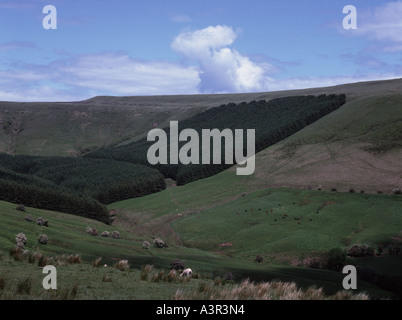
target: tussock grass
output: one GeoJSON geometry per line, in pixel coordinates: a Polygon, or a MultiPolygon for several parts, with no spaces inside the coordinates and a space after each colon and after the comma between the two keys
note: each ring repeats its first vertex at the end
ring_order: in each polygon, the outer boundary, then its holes
{"type": "Polygon", "coordinates": [[[213,285],[205,283],[200,283],[197,289],[191,292],[185,292],[178,289],[172,299],[175,300],[368,300],[371,298],[365,293],[354,294],[346,291],[341,291],[329,296],[326,296],[322,288],[310,287],[304,290],[300,288],[293,282],[283,282],[279,281],[255,283],[247,279],[239,284],[230,285],[223,287],[217,285],[220,281],[216,278],[213,285]]]}

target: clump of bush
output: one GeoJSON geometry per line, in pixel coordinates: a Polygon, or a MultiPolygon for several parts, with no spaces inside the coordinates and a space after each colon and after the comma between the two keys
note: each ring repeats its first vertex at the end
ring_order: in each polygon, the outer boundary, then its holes
{"type": "Polygon", "coordinates": [[[93,267],[99,267],[101,263],[102,257],[100,257],[96,259],[93,263],[93,267]]]}
{"type": "Polygon", "coordinates": [[[46,245],[48,242],[48,238],[45,234],[41,234],[40,236],[39,234],[38,241],[41,245],[42,244],[46,245]]]}
{"type": "Polygon", "coordinates": [[[401,195],[402,193],[401,189],[394,189],[393,188],[392,193],[396,195],[401,195]]]}
{"type": "Polygon", "coordinates": [[[18,294],[30,294],[32,290],[33,284],[33,282],[31,278],[26,278],[24,279],[19,281],[17,285],[16,292],[18,294]]]}
{"type": "Polygon", "coordinates": [[[129,269],[129,267],[128,260],[121,260],[115,264],[115,267],[118,269],[122,271],[125,271],[129,269]]]}
{"type": "Polygon", "coordinates": [[[72,254],[67,257],[67,262],[71,264],[80,264],[82,263],[82,259],[79,255],[79,254],[74,255],[72,254]]]}
{"type": "Polygon", "coordinates": [[[149,277],[153,270],[153,266],[151,265],[145,265],[141,270],[141,275],[140,277],[142,281],[147,281],[149,277]]]}
{"type": "Polygon", "coordinates": [[[263,261],[263,257],[261,255],[257,255],[255,259],[253,260],[258,263],[262,263],[263,261]]]}
{"type": "Polygon", "coordinates": [[[101,233],[101,237],[110,237],[110,232],[106,231],[104,231],[101,233]]]}
{"type": "Polygon", "coordinates": [[[86,233],[92,236],[98,236],[99,234],[99,233],[96,228],[93,228],[88,226],[86,229],[86,233]]]}
{"type": "Polygon", "coordinates": [[[25,206],[21,204],[19,204],[16,208],[16,210],[24,212],[26,211],[25,206]]]}
{"type": "Polygon", "coordinates": [[[375,249],[371,247],[366,244],[355,244],[347,250],[347,255],[351,256],[352,257],[362,257],[373,256],[375,252],[375,249]]]}
{"type": "Polygon", "coordinates": [[[163,240],[159,238],[155,238],[154,241],[154,243],[155,247],[159,248],[168,247],[163,240]]]}
{"type": "Polygon", "coordinates": [[[397,255],[399,254],[401,250],[400,247],[392,244],[391,243],[388,247],[388,251],[390,255],[397,255]]]}
{"type": "Polygon", "coordinates": [[[329,251],[327,255],[326,266],[327,269],[335,271],[340,271],[346,263],[346,252],[340,248],[334,248],[329,251]]]}
{"type": "Polygon", "coordinates": [[[25,220],[29,221],[27,222],[32,222],[33,220],[32,216],[29,214],[25,216],[25,220]]]}
{"type": "Polygon", "coordinates": [[[40,226],[44,226],[48,227],[48,220],[46,220],[41,217],[40,216],[37,220],[37,224],[40,226]]]}
{"type": "Polygon", "coordinates": [[[147,241],[144,241],[142,247],[144,249],[149,249],[150,245],[151,244],[147,241]]]}
{"type": "Polygon", "coordinates": [[[26,244],[27,240],[27,239],[24,233],[18,233],[16,236],[16,246],[22,249],[23,249],[26,244]]]}
{"type": "Polygon", "coordinates": [[[117,231],[112,231],[111,236],[112,238],[116,239],[120,239],[120,233],[117,231]]]}
{"type": "Polygon", "coordinates": [[[178,271],[180,270],[184,270],[185,268],[185,266],[184,262],[179,259],[176,259],[171,262],[171,268],[169,269],[178,271]]]}

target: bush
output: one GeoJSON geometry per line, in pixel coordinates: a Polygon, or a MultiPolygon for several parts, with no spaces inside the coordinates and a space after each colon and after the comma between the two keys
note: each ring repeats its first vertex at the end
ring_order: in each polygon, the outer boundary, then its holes
{"type": "Polygon", "coordinates": [[[24,212],[26,211],[25,208],[25,206],[21,204],[19,204],[16,208],[16,210],[24,212]]]}
{"type": "Polygon", "coordinates": [[[115,239],[120,239],[120,233],[118,231],[114,231],[111,233],[111,237],[115,239]]]}
{"type": "Polygon", "coordinates": [[[101,263],[102,257],[100,257],[96,259],[93,263],[93,267],[99,267],[101,263]]]}
{"type": "Polygon", "coordinates": [[[258,254],[254,260],[254,261],[258,263],[262,263],[263,261],[263,257],[259,255],[258,254]]]}
{"type": "Polygon", "coordinates": [[[115,264],[115,267],[120,270],[123,271],[125,271],[129,269],[129,267],[128,260],[120,260],[119,262],[115,264]]]}
{"type": "Polygon", "coordinates": [[[39,234],[38,241],[40,244],[45,244],[45,246],[48,242],[48,238],[45,234],[41,234],[40,236],[39,234]]]}
{"type": "Polygon", "coordinates": [[[401,189],[395,189],[391,191],[393,192],[392,193],[397,195],[401,195],[402,193],[401,189]]]}
{"type": "Polygon", "coordinates": [[[374,248],[371,247],[366,244],[353,244],[352,247],[347,250],[347,255],[354,257],[362,257],[373,256],[375,252],[374,248]]]}
{"type": "Polygon", "coordinates": [[[149,249],[150,245],[151,244],[147,241],[144,241],[142,247],[144,249],[149,249]]]}
{"type": "Polygon", "coordinates": [[[32,216],[29,214],[25,216],[25,220],[29,221],[27,222],[32,222],[33,220],[32,216]]]}
{"type": "Polygon", "coordinates": [[[336,271],[340,271],[342,269],[346,262],[346,252],[343,250],[339,248],[333,248],[328,252],[327,257],[326,268],[330,270],[336,271]]]}
{"type": "Polygon", "coordinates": [[[37,220],[37,224],[40,226],[44,226],[48,227],[48,221],[44,219],[41,217],[40,216],[37,220]]]}
{"type": "Polygon", "coordinates": [[[162,239],[158,238],[155,238],[154,241],[154,245],[158,248],[160,248],[167,247],[167,246],[162,239]]]}
{"type": "Polygon", "coordinates": [[[16,235],[16,245],[20,248],[24,248],[25,244],[26,246],[27,239],[24,233],[20,233],[16,235]]]}
{"type": "Polygon", "coordinates": [[[18,294],[30,294],[32,290],[33,283],[32,279],[28,278],[19,281],[17,285],[16,292],[18,294]]]}
{"type": "Polygon", "coordinates": [[[88,227],[86,229],[86,233],[92,236],[98,236],[99,233],[96,228],[88,227]]]}
{"type": "Polygon", "coordinates": [[[169,269],[176,270],[183,270],[185,269],[185,265],[184,262],[178,259],[176,259],[171,262],[171,268],[169,269]]]}
{"type": "Polygon", "coordinates": [[[399,254],[401,249],[400,248],[399,246],[393,245],[392,244],[388,246],[388,251],[390,255],[397,255],[399,254]]]}
{"type": "Polygon", "coordinates": [[[110,233],[108,231],[104,231],[101,233],[101,237],[110,237],[110,233]]]}
{"type": "Polygon", "coordinates": [[[152,272],[153,270],[153,266],[151,265],[145,265],[141,270],[141,275],[140,277],[142,281],[147,281],[149,276],[152,272]]]}

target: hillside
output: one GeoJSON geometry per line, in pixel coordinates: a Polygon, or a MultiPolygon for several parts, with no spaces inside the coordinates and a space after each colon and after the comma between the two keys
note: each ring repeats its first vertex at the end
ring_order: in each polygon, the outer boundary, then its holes
{"type": "Polygon", "coordinates": [[[157,123],[159,127],[167,127],[170,120],[182,120],[209,108],[232,102],[237,103],[262,100],[299,95],[346,94],[349,101],[359,98],[400,92],[402,85],[402,79],[379,81],[357,83],[321,88],[259,93],[235,94],[192,95],[152,96],[120,97],[96,97],[83,101],[73,102],[43,103],[37,102],[33,103],[0,102],[0,151],[12,154],[22,154],[52,156],[74,156],[109,145],[131,142],[142,137],[157,123]]]}
{"type": "MultiPolygon", "coordinates": [[[[366,244],[379,254],[363,258],[347,258],[346,263],[359,266],[370,283],[359,277],[358,289],[378,295],[391,295],[381,290],[391,291],[401,297],[401,255],[388,252],[388,248],[401,246],[402,217],[400,212],[402,196],[392,193],[393,189],[402,188],[402,136],[402,80],[392,80],[314,89],[267,93],[231,95],[148,97],[98,97],[78,103],[44,104],[19,104],[1,103],[8,113],[2,112],[4,146],[15,147],[15,153],[65,155],[67,148],[74,146],[73,156],[106,145],[127,144],[142,137],[149,129],[156,115],[165,115],[160,125],[177,116],[188,118],[222,103],[252,101],[310,94],[346,94],[346,103],[318,120],[257,154],[255,175],[237,176],[233,167],[210,177],[180,186],[168,178],[166,190],[148,195],[108,204],[107,209],[116,215],[111,225],[80,216],[28,207],[25,213],[16,210],[16,204],[0,200],[0,267],[5,266],[9,275],[6,281],[12,281],[11,265],[21,275],[38,268],[3,257],[14,244],[16,233],[25,232],[28,240],[25,248],[31,252],[39,251],[49,256],[79,253],[87,264],[101,256],[108,265],[127,258],[134,273],[125,274],[139,284],[135,289],[124,287],[124,294],[116,293],[118,298],[170,298],[176,285],[161,282],[158,286],[139,280],[140,268],[149,263],[156,268],[168,270],[173,259],[180,259],[209,281],[231,273],[236,279],[293,281],[303,288],[314,285],[332,293],[342,290],[343,274],[323,268],[331,248],[349,249],[353,244],[366,244]],[[92,237],[84,232],[88,225],[101,231],[119,230],[122,239],[92,237]],[[49,228],[25,221],[26,214],[31,214],[35,221],[40,215],[49,221],[49,228]],[[70,120],[77,110],[81,112],[91,111],[92,121],[70,120]],[[40,233],[47,233],[49,245],[38,245],[37,238],[40,233]],[[169,246],[157,249],[152,244],[158,236],[169,246]],[[133,119],[142,125],[133,138],[131,126],[133,119]],[[114,130],[124,123],[126,131],[119,137],[114,130]],[[37,148],[39,137],[48,139],[41,151],[37,148]],[[105,141],[98,138],[99,131],[111,133],[105,141]],[[142,249],[143,241],[151,243],[151,249],[142,249]],[[144,111],[144,117],[134,115],[138,108],[144,111]],[[8,118],[11,111],[22,118],[8,118]],[[260,263],[255,262],[257,255],[263,259],[260,263]]],[[[76,189],[84,184],[83,192],[91,192],[100,187],[111,194],[114,179],[124,183],[125,172],[119,173],[119,168],[130,168],[131,164],[108,160],[99,160],[99,166],[92,166],[92,159],[36,159],[27,156],[11,157],[3,155],[3,167],[0,172],[5,177],[14,176],[24,182],[76,189]],[[104,180],[100,179],[104,166],[112,168],[104,180]]],[[[106,284],[100,281],[103,272],[84,264],[81,268],[69,267],[72,277],[83,279],[82,298],[105,297],[106,284]],[[97,284],[91,284],[93,274],[98,276],[97,284]]],[[[197,290],[200,279],[192,279],[187,289],[197,290]]],[[[125,283],[113,273],[113,284],[125,283]]],[[[67,281],[67,288],[71,288],[71,277],[67,281]]]]}
{"type": "Polygon", "coordinates": [[[261,187],[276,187],[281,186],[316,189],[320,186],[327,191],[336,188],[340,191],[347,192],[352,189],[358,192],[380,192],[389,193],[394,189],[402,189],[402,94],[388,93],[374,96],[357,98],[347,103],[337,110],[275,145],[257,154],[256,163],[255,179],[252,184],[261,187]]]}

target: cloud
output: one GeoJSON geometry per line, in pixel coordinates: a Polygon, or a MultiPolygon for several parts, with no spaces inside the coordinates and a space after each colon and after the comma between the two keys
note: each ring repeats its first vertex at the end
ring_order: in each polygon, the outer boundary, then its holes
{"type": "Polygon", "coordinates": [[[184,55],[187,59],[194,60],[199,64],[200,70],[200,91],[204,93],[245,92],[264,90],[268,89],[266,85],[269,78],[266,72],[272,67],[267,63],[255,63],[248,58],[237,51],[229,47],[235,40],[238,34],[231,27],[218,25],[208,27],[200,30],[184,32],[178,35],[174,40],[171,45],[174,50],[184,55]]]}
{"type": "Polygon", "coordinates": [[[140,61],[120,53],[104,53],[100,54],[83,55],[57,60],[45,65],[19,64],[18,69],[6,70],[0,70],[0,100],[35,101],[43,101],[76,100],[86,99],[96,95],[153,95],[176,94],[191,94],[198,93],[198,87],[200,80],[198,70],[193,67],[173,63],[153,61],[140,61]]]}
{"type": "Polygon", "coordinates": [[[123,95],[139,95],[168,94],[173,92],[182,93],[195,93],[195,89],[199,83],[198,71],[193,67],[182,66],[178,64],[168,63],[167,62],[143,61],[136,60],[126,55],[111,53],[106,54],[90,55],[86,55],[58,62],[54,64],[57,70],[67,79],[66,83],[95,90],[104,94],[123,95]]]}
{"type": "Polygon", "coordinates": [[[9,42],[0,44],[0,51],[21,50],[19,49],[37,49],[37,47],[33,42],[25,41],[15,41],[13,42],[9,42]]]}
{"type": "Polygon", "coordinates": [[[391,52],[401,51],[402,45],[402,1],[397,1],[395,2],[390,2],[366,12],[358,13],[358,27],[356,31],[356,35],[365,36],[373,40],[389,43],[386,47],[386,51],[391,52]]]}

